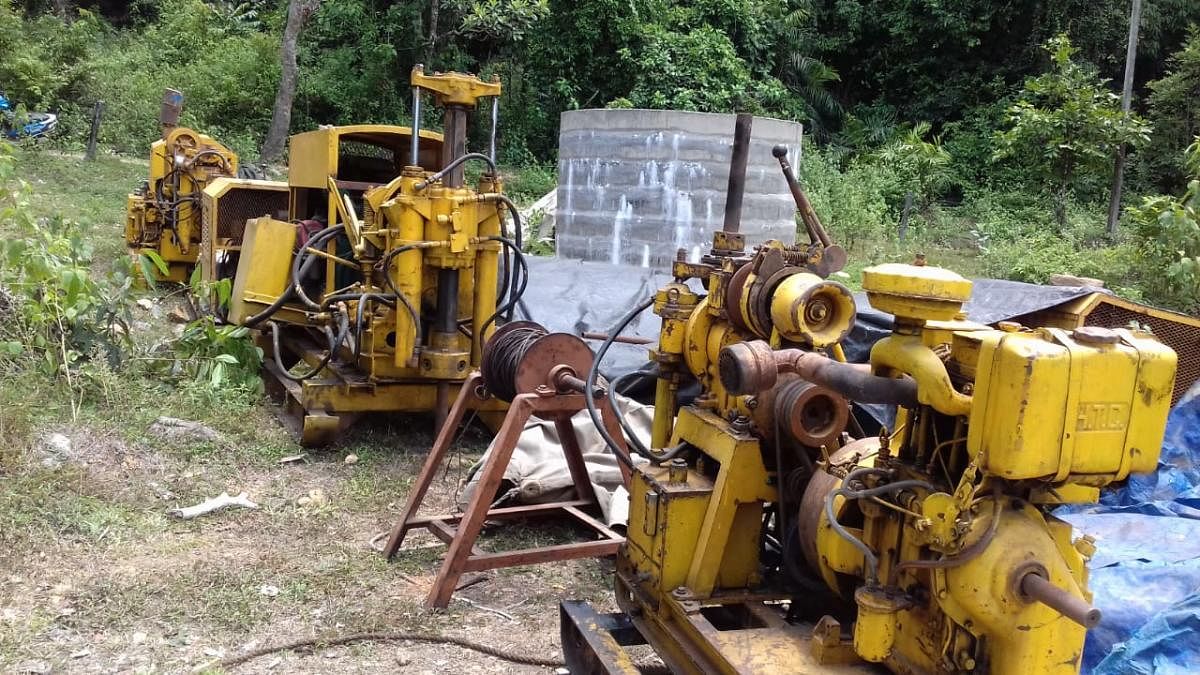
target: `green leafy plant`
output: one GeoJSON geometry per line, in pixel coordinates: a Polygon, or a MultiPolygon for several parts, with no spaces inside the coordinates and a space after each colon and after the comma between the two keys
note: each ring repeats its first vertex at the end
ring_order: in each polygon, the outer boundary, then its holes
{"type": "Polygon", "coordinates": [[[1124,143],[1137,148],[1149,141],[1150,126],[1136,115],[1123,113],[1120,108],[1119,97],[1106,87],[1107,80],[1099,79],[1093,70],[1073,58],[1076,51],[1066,34],[1061,34],[1044,45],[1052,63],[1050,71],[1027,80],[1017,102],[1008,109],[1007,129],[997,132],[997,158],[1010,159],[1026,165],[1042,185],[1051,188],[1055,201],[1054,217],[1060,228],[1065,226],[1068,202],[1081,177],[1109,176],[1117,147],[1124,143]]]}
{"type": "Polygon", "coordinates": [[[73,393],[72,403],[76,413],[82,396],[78,384],[80,366],[93,358],[104,358],[112,368],[120,365],[129,346],[130,304],[133,283],[127,269],[119,265],[109,276],[98,276],[92,268],[91,249],[82,226],[59,217],[42,220],[32,217],[27,196],[29,187],[15,177],[15,163],[10,147],[0,141],[0,231],[5,235],[0,241],[0,309],[3,328],[0,354],[15,362],[34,364],[47,374],[64,377],[73,393]]]}
{"type": "MultiPolygon", "coordinates": [[[[263,360],[263,350],[255,344],[250,329],[242,326],[217,323],[216,310],[202,314],[185,326],[182,333],[174,342],[171,369],[175,376],[192,381],[209,390],[237,389],[256,394],[261,392],[259,373],[263,360]]],[[[204,281],[198,267],[193,273],[189,282],[191,296],[194,303],[202,307],[211,304],[214,310],[228,306],[232,290],[231,280],[227,278],[214,282],[204,281]]]]}
{"type": "Polygon", "coordinates": [[[1142,205],[1126,209],[1134,226],[1134,234],[1139,246],[1138,256],[1142,267],[1153,272],[1144,277],[1144,284],[1152,297],[1179,310],[1194,313],[1200,310],[1200,137],[1196,137],[1187,151],[1185,165],[1192,177],[1182,197],[1158,196],[1145,198],[1142,205]]]}
{"type": "Polygon", "coordinates": [[[893,170],[906,190],[916,194],[922,209],[927,211],[935,195],[949,183],[951,175],[950,171],[951,155],[943,146],[941,136],[936,134],[928,141],[924,138],[931,133],[930,123],[921,122],[917,124],[881,149],[878,154],[879,160],[887,167],[893,170]]]}

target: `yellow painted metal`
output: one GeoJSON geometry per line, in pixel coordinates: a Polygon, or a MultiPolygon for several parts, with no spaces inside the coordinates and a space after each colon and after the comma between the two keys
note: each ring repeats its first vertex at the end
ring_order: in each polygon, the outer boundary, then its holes
{"type": "MultiPolygon", "coordinates": [[[[668,467],[639,468],[633,479],[628,540],[617,561],[619,601],[665,661],[677,672],[769,672],[780,663],[793,672],[837,667],[851,645],[860,658],[899,673],[1078,673],[1086,629],[1051,606],[1026,595],[1021,580],[1034,573],[1077,603],[1089,603],[1086,562],[1096,547],[1047,512],[1047,505],[1095,500],[1100,487],[1156,466],[1178,356],[1148,334],[1129,330],[994,329],[967,321],[959,314],[971,282],[943,269],[897,265],[870,267],[863,280],[873,306],[897,313],[896,330],[872,349],[870,369],[877,375],[908,378],[917,384],[916,405],[898,410],[894,429],[832,449],[807,484],[799,526],[806,557],[829,587],[858,608],[850,645],[825,625],[804,648],[784,622],[753,633],[745,626],[714,630],[705,613],[718,605],[725,610],[761,588],[759,551],[764,509],[779,500],[781,479],[764,462],[764,444],[746,416],[758,397],[730,397],[720,383],[717,366],[722,346],[761,336],[763,297],[770,298],[773,343],[782,344],[800,336],[788,302],[814,287],[812,279],[790,278],[760,257],[754,270],[733,280],[731,264],[707,268],[708,297],[684,302],[678,279],[671,299],[661,292],[655,307],[665,323],[655,360],[692,373],[701,383],[701,396],[674,419],[667,445],[685,444],[695,452],[679,482],[668,467]],[[909,480],[905,488],[872,496],[832,494],[858,466],[884,471],[856,474],[855,489],[909,480]],[[744,291],[760,279],[782,273],[785,280],[774,288],[744,291]],[[730,319],[725,308],[745,319],[758,315],[749,327],[730,319]],[[826,517],[827,498],[840,529],[826,517]]],[[[691,274],[692,264],[675,264],[677,278],[691,274]]],[[[835,360],[845,360],[838,345],[828,347],[835,360]]],[[[660,397],[674,403],[660,379],[660,397]]]]}
{"type": "MultiPolygon", "coordinates": [[[[339,126],[324,126],[318,129],[293,135],[289,138],[288,183],[292,187],[326,190],[329,177],[342,175],[342,168],[339,164],[343,144],[350,142],[389,150],[394,156],[407,161],[411,138],[410,127],[379,124],[359,124],[339,126]]],[[[421,129],[420,134],[420,160],[423,167],[436,167],[440,160],[442,134],[431,130],[421,129]]],[[[311,217],[313,213],[300,213],[301,217],[311,217]]],[[[401,167],[396,167],[394,175],[399,175],[401,167]]]]}
{"type": "Polygon", "coordinates": [[[290,223],[266,217],[249,220],[245,228],[237,272],[234,279],[229,312],[229,322],[241,324],[264,309],[278,298],[287,289],[292,259],[292,253],[296,240],[296,230],[290,223]]]}
{"type": "Polygon", "coordinates": [[[502,93],[498,74],[489,83],[469,74],[453,72],[425,75],[422,66],[415,66],[411,74],[411,83],[433,93],[441,106],[454,105],[474,107],[479,98],[498,96],[502,93]]]}
{"type": "MultiPolygon", "coordinates": [[[[281,349],[292,357],[322,366],[323,350],[312,342],[313,328],[338,332],[339,321],[351,323],[354,339],[341,342],[335,359],[317,376],[295,388],[296,406],[312,418],[316,410],[332,416],[368,411],[446,411],[458,387],[481,362],[483,343],[495,329],[504,196],[500,177],[486,173],[474,187],[450,187],[434,176],[446,161],[443,134],[421,130],[418,145],[418,165],[412,165],[412,133],[410,128],[384,125],[355,125],[322,128],[291,137],[288,166],[289,212],[291,221],[314,219],[305,236],[320,228],[342,225],[344,232],[330,239],[325,250],[310,253],[324,259],[316,271],[320,282],[308,280],[305,292],[319,308],[291,299],[271,317],[281,328],[281,349]],[[435,322],[421,322],[420,315],[439,315],[435,322]],[[351,386],[362,379],[374,388],[351,386]],[[445,291],[453,283],[457,295],[445,291]]],[[[273,303],[284,291],[294,259],[294,244],[266,246],[261,235],[252,250],[243,250],[235,291],[241,321],[273,303]]],[[[500,85],[457,74],[430,76],[415,72],[412,84],[433,91],[443,103],[457,105],[470,96],[499,95],[500,85]]]]}
{"type": "Polygon", "coordinates": [[[787,277],[776,288],[772,296],[770,308],[774,329],[785,339],[819,348],[836,344],[847,335],[854,323],[855,305],[850,291],[843,285],[825,280],[812,273],[798,273],[787,277]]]}
{"type": "Polygon", "coordinates": [[[863,289],[873,307],[901,318],[909,318],[921,320],[950,320],[955,318],[970,295],[972,285],[970,281],[951,271],[935,267],[889,263],[865,268],[862,274],[863,289]]]}
{"type": "Polygon", "coordinates": [[[182,282],[187,280],[198,259],[202,233],[201,193],[210,181],[219,177],[237,175],[238,157],[233,151],[208,136],[184,127],[177,127],[168,131],[165,137],[151,144],[148,179],[143,189],[127,196],[125,238],[127,247],[134,256],[153,251],[169,266],[166,275],[156,270],[155,274],[162,280],[182,282]]]}
{"type": "Polygon", "coordinates": [[[967,445],[971,453],[981,456],[981,469],[1010,480],[1039,478],[1061,483],[1068,479],[1096,486],[1123,479],[1131,473],[1154,470],[1169,407],[1176,361],[1175,352],[1148,336],[1124,330],[1106,332],[1100,342],[1083,332],[1075,336],[1061,329],[1043,329],[1033,332],[1008,333],[997,331],[977,334],[981,345],[974,394],[982,402],[972,410],[967,445]]]}

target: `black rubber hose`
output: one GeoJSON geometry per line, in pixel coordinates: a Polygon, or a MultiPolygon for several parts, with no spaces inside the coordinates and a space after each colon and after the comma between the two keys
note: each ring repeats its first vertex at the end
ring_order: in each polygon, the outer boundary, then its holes
{"type": "Polygon", "coordinates": [[[611,331],[597,352],[592,366],[589,371],[584,392],[585,403],[591,419],[597,430],[607,445],[621,463],[630,469],[634,468],[633,463],[627,452],[608,431],[595,402],[594,393],[599,375],[600,366],[608,350],[622,331],[643,311],[653,305],[654,296],[650,296],[631,309],[611,331]]]}
{"type": "Polygon", "coordinates": [[[327,366],[334,356],[338,347],[345,339],[349,331],[349,323],[348,316],[340,315],[339,331],[336,337],[327,325],[323,327],[327,339],[329,348],[327,354],[306,374],[297,376],[291,374],[281,361],[280,332],[279,325],[274,322],[270,323],[272,338],[273,358],[277,367],[282,375],[289,380],[300,382],[311,378],[316,375],[327,366]]]}
{"type": "MultiPolygon", "coordinates": [[[[253,328],[276,313],[292,297],[294,281],[294,276],[289,279],[284,291],[268,306],[258,313],[245,320],[241,325],[251,328],[253,328]]],[[[306,275],[318,258],[316,256],[312,256],[299,271],[300,275],[306,275]]],[[[327,228],[320,232],[327,232],[336,229],[336,225],[335,228],[327,228]]],[[[296,254],[299,256],[303,249],[296,254]]]]}
{"type": "Polygon", "coordinates": [[[486,239],[501,242],[507,249],[512,251],[517,265],[514,265],[514,279],[510,292],[508,300],[493,313],[479,328],[477,332],[481,339],[489,327],[504,313],[508,311],[510,318],[512,309],[517,305],[527,288],[529,276],[527,259],[513,241],[500,237],[490,237],[486,239]]]}
{"type": "Polygon", "coordinates": [[[414,345],[419,343],[422,335],[420,314],[406,295],[396,288],[390,275],[389,267],[392,259],[401,253],[419,248],[418,246],[411,244],[393,249],[384,255],[382,259],[376,265],[376,269],[381,272],[389,289],[405,308],[413,321],[414,329],[414,345]]]}
{"type": "Polygon", "coordinates": [[[307,252],[308,248],[318,249],[342,231],[345,227],[339,224],[320,231],[303,244],[292,261],[292,289],[296,297],[309,308],[318,311],[322,309],[320,305],[308,297],[302,286],[303,277],[307,270],[308,261],[320,257],[307,252]]]}
{"type": "Polygon", "coordinates": [[[496,174],[496,165],[489,156],[481,153],[467,153],[453,160],[439,171],[431,175],[423,181],[419,182],[414,186],[416,190],[423,190],[431,183],[441,178],[465,162],[475,160],[486,162],[492,174],[496,174]]]}

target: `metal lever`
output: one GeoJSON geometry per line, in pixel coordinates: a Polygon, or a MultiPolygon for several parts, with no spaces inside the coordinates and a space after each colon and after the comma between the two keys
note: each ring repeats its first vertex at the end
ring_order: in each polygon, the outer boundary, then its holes
{"type": "Polygon", "coordinates": [[[1043,603],[1086,629],[1094,628],[1100,621],[1103,615],[1098,608],[1092,607],[1083,599],[1060,588],[1036,572],[1028,572],[1022,578],[1020,584],[1021,593],[1029,600],[1043,603]]]}

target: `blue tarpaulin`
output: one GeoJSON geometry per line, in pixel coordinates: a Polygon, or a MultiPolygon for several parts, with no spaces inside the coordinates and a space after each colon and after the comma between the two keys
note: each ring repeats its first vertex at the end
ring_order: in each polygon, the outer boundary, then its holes
{"type": "Polygon", "coordinates": [[[1093,604],[1103,611],[1103,620],[1088,635],[1085,647],[1083,670],[1094,675],[1200,673],[1200,448],[1200,385],[1196,386],[1171,411],[1157,473],[1131,477],[1121,488],[1102,492],[1101,504],[1060,509],[1057,515],[1072,523],[1078,532],[1095,536],[1098,551],[1090,564],[1089,586],[1094,594],[1093,604]]]}

